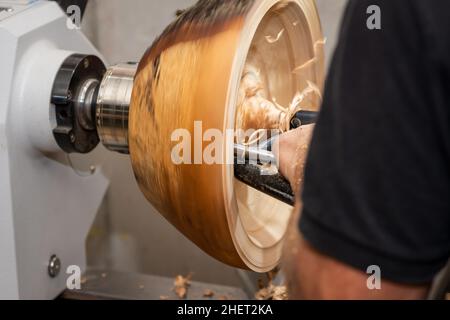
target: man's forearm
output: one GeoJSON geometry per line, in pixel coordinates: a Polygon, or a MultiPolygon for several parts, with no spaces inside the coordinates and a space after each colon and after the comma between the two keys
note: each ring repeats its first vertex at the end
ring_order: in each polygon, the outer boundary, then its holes
{"type": "Polygon", "coordinates": [[[422,299],[426,298],[429,290],[429,286],[413,286],[395,283],[387,280],[382,280],[382,285],[381,290],[369,290],[367,286],[368,275],[359,270],[355,269],[317,251],[303,238],[298,229],[298,223],[300,216],[302,203],[298,197],[288,232],[284,248],[283,267],[286,277],[290,299],[297,300],[301,299],[312,300],[326,299],[330,300],[343,299],[354,299],[358,300],[373,299],[380,299],[384,300],[397,299],[407,300],[422,299]]]}
{"type": "Polygon", "coordinates": [[[382,285],[380,290],[370,290],[367,286],[367,280],[369,275],[359,270],[350,267],[340,262],[320,253],[308,244],[306,240],[300,239],[297,244],[298,248],[291,267],[289,283],[290,291],[290,297],[293,299],[354,299],[358,300],[373,299],[381,299],[385,300],[398,299],[402,300],[409,299],[425,299],[429,290],[429,286],[416,286],[400,284],[385,280],[382,280],[382,285]]]}

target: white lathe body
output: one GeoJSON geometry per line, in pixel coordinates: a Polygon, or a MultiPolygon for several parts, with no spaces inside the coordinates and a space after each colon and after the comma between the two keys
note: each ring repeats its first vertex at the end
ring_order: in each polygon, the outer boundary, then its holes
{"type": "Polygon", "coordinates": [[[52,133],[55,125],[52,120],[54,109],[50,99],[56,75],[63,61],[75,52],[100,56],[98,52],[78,29],[73,27],[65,14],[56,3],[44,1],[0,1],[0,186],[0,299],[50,299],[59,295],[66,288],[67,266],[76,265],[83,270],[86,264],[85,251],[85,240],[108,186],[108,181],[97,167],[96,173],[88,177],[79,177],[66,160],[65,155],[56,143],[52,133]]]}

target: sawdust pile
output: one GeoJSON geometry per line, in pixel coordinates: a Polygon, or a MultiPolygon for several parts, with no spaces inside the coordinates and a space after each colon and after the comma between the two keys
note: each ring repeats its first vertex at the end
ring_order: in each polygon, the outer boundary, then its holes
{"type": "Polygon", "coordinates": [[[268,284],[269,285],[265,286],[261,278],[260,280],[259,278],[258,285],[260,289],[255,295],[256,300],[274,300],[278,301],[283,300],[288,300],[287,286],[282,285],[280,286],[274,285],[273,282],[279,271],[280,270],[276,269],[266,274],[268,279],[268,284]]]}
{"type": "Polygon", "coordinates": [[[276,286],[271,283],[269,283],[268,287],[260,289],[255,295],[256,300],[288,300],[287,286],[276,286]]]}

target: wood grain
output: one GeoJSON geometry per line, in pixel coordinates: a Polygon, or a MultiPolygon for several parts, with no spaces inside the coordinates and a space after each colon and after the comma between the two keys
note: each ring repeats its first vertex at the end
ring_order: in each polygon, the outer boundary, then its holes
{"type": "MultiPolygon", "coordinates": [[[[203,133],[208,129],[226,130],[241,127],[243,108],[239,95],[245,68],[252,64],[261,70],[264,80],[264,99],[288,105],[295,95],[307,87],[307,81],[313,81],[321,90],[323,83],[323,44],[320,26],[314,2],[310,0],[281,1],[277,0],[203,0],[194,6],[182,12],[175,22],[171,24],[146,52],[139,65],[132,96],[129,123],[130,156],[137,181],[145,196],[164,217],[188,238],[210,255],[229,265],[261,272],[271,270],[279,263],[284,236],[292,209],[276,200],[259,193],[236,181],[233,176],[233,165],[219,165],[193,164],[175,165],[170,157],[175,143],[170,140],[173,130],[185,128],[194,136],[194,121],[202,121],[203,133]],[[297,73],[296,68],[312,59],[317,59],[305,72],[297,73]],[[255,54],[260,61],[254,64],[255,54]],[[285,31],[276,39],[281,29],[285,31]]],[[[269,125],[270,120],[256,120],[266,111],[262,109],[245,120],[256,129],[280,126],[279,121],[269,125]]],[[[308,96],[306,108],[318,109],[319,99],[308,96]]],[[[225,144],[222,151],[224,159],[230,151],[225,144]]]]}

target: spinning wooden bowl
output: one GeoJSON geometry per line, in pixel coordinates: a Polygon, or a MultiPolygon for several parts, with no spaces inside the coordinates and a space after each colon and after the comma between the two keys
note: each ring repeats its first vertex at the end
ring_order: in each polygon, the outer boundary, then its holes
{"type": "MultiPolygon", "coordinates": [[[[280,113],[279,121],[272,123],[275,116],[267,116],[272,110],[247,109],[246,104],[258,109],[250,100],[257,96],[277,106],[288,106],[297,93],[305,93],[303,109],[317,110],[320,104],[320,93],[323,83],[323,41],[320,24],[314,1],[310,0],[203,0],[191,8],[181,13],[148,50],[141,61],[136,75],[130,108],[129,125],[129,146],[132,163],[138,183],[146,197],[163,216],[188,238],[210,255],[229,265],[261,272],[272,270],[279,263],[283,242],[292,208],[235,180],[232,164],[174,164],[171,157],[172,149],[176,143],[170,140],[175,129],[185,128],[194,136],[194,121],[201,121],[203,130],[218,129],[222,131],[256,125],[255,129],[284,128],[282,117],[286,117],[289,112],[280,113]],[[250,99],[242,89],[247,68],[256,71],[259,87],[250,99]]],[[[233,150],[225,143],[222,149],[223,163],[233,150]]]]}

